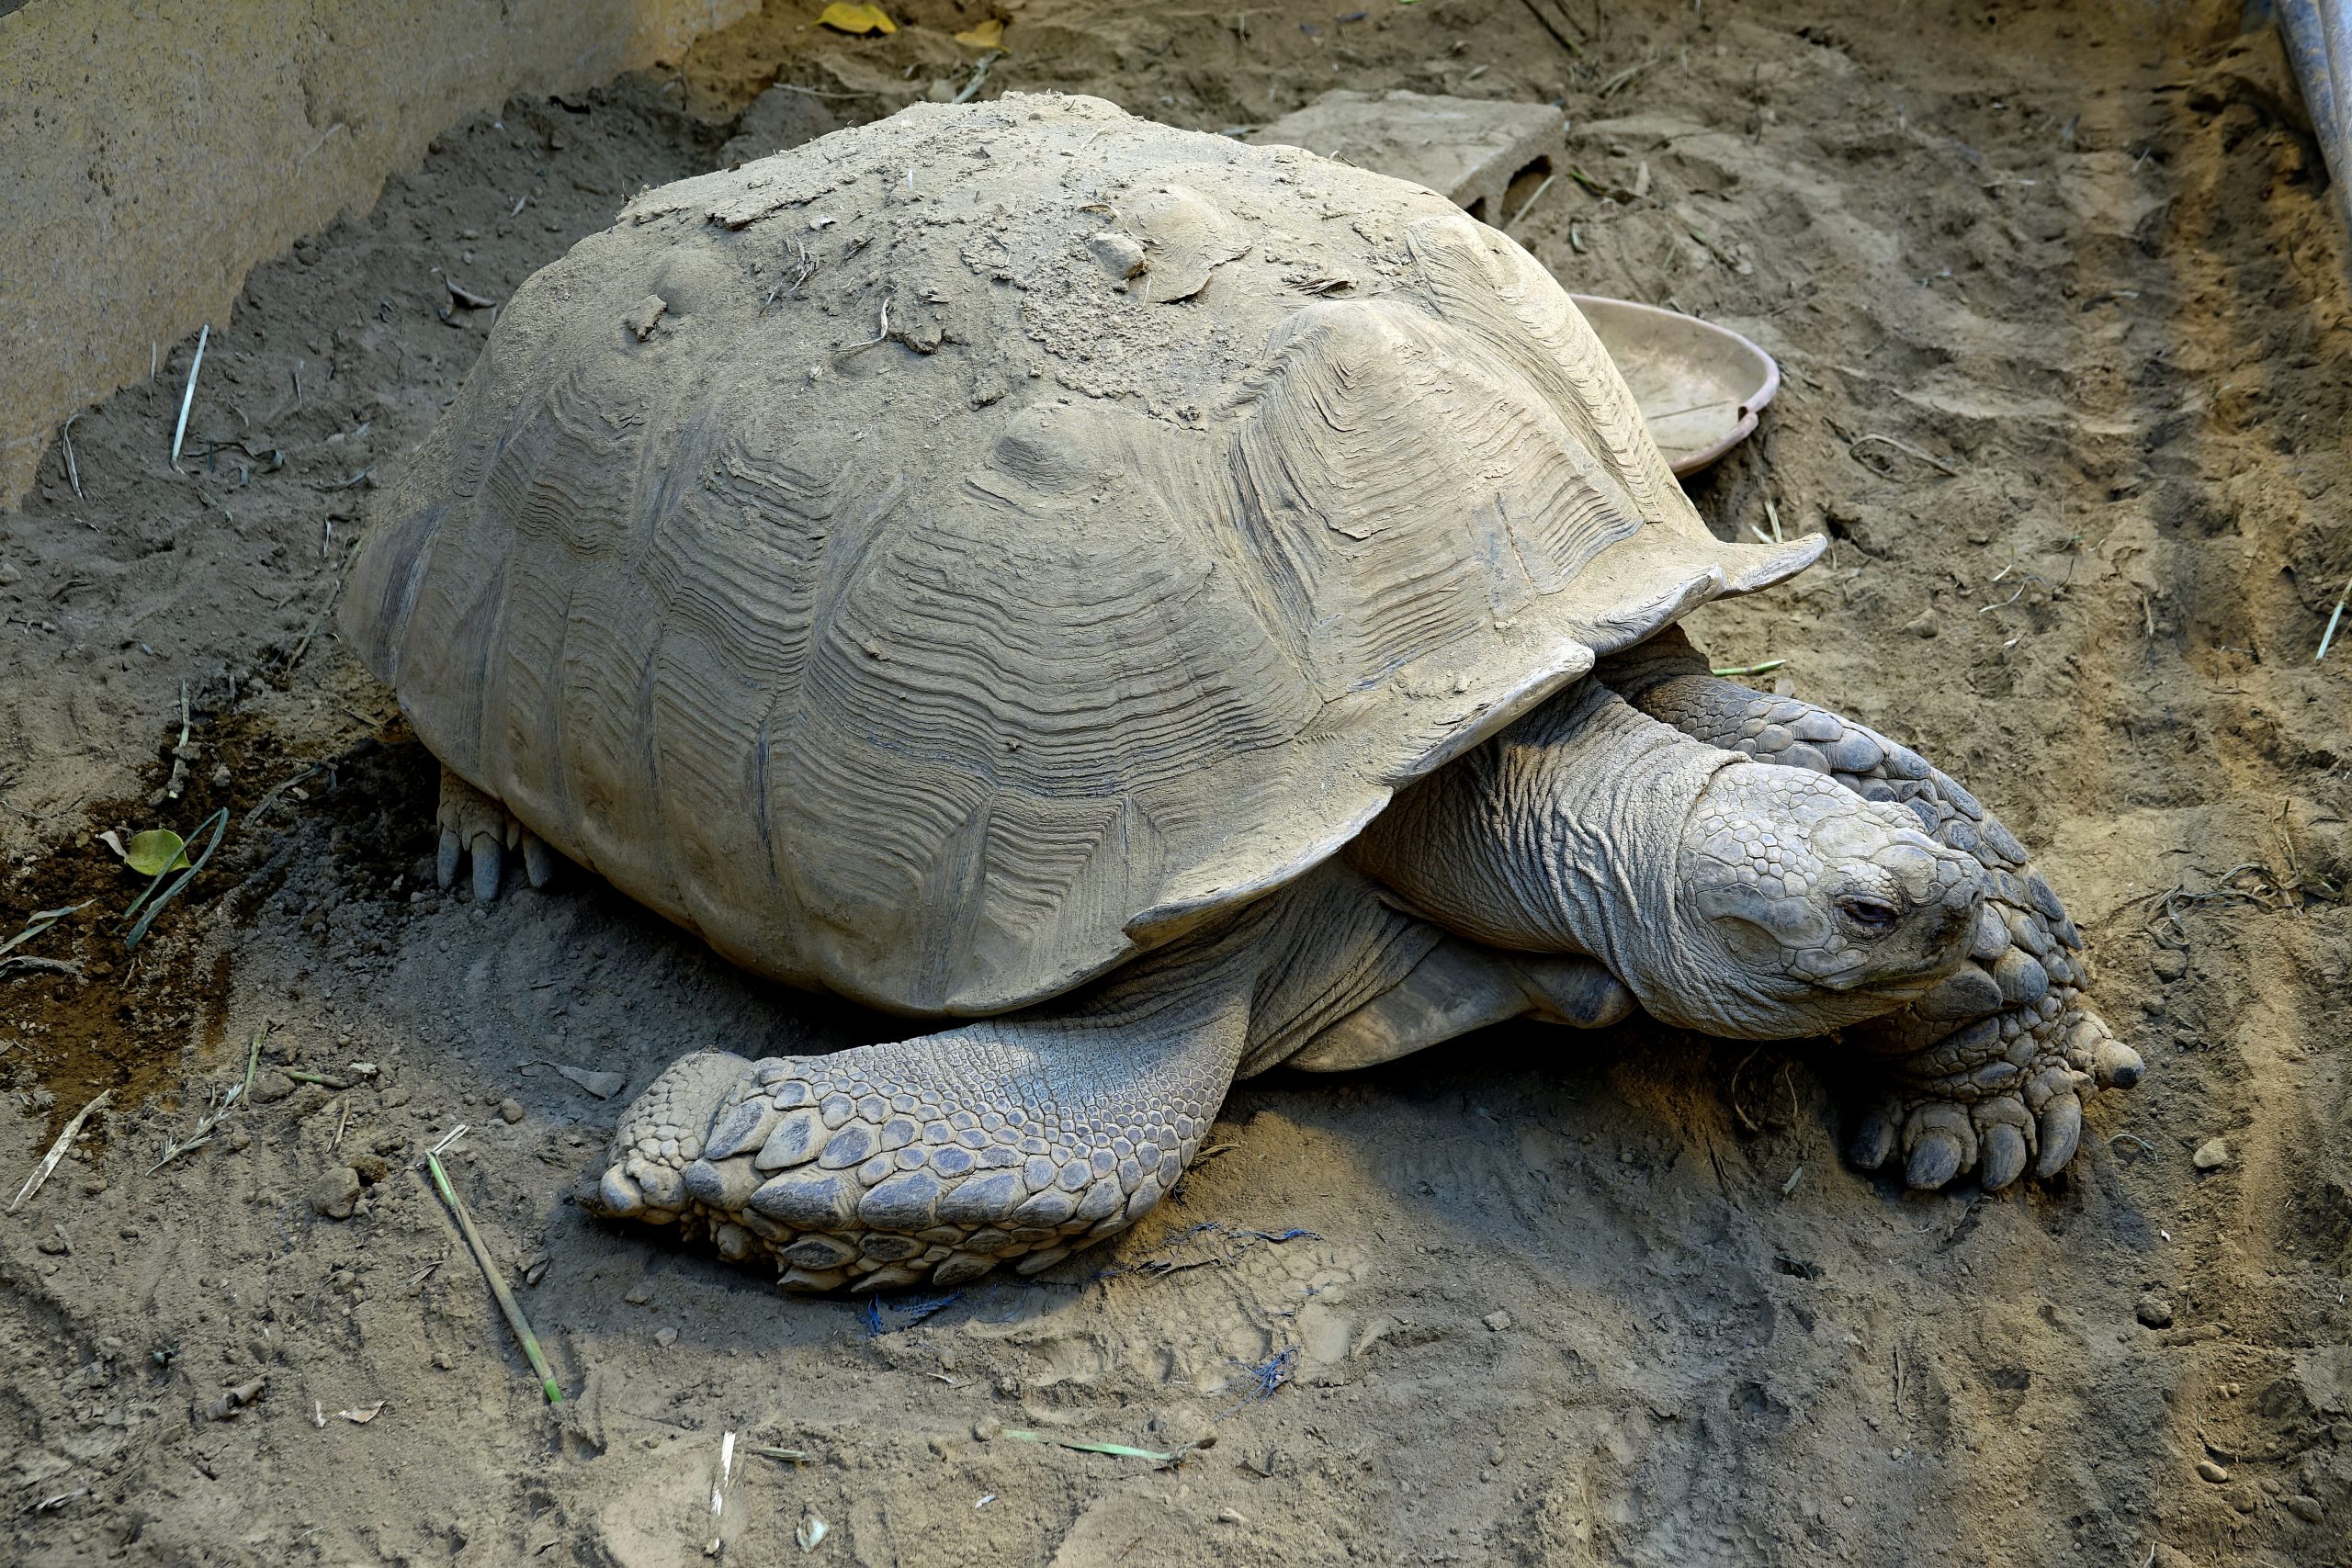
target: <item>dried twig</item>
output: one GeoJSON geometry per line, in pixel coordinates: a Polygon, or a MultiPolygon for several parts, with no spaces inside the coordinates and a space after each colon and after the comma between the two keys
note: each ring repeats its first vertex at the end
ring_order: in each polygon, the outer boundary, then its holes
{"type": "Polygon", "coordinates": [[[198,342],[187,380],[171,448],[170,464],[176,472],[199,370],[209,339],[209,323],[202,327],[198,342]]]}
{"type": "Polygon", "coordinates": [[[1849,457],[1856,455],[1860,447],[1869,443],[1882,444],[1927,464],[1951,477],[1959,478],[1962,471],[1951,464],[1911,444],[1891,436],[1875,433],[1866,433],[1854,438],[1849,445],[1849,457]]]}
{"type": "Polygon", "coordinates": [[[1634,78],[1658,62],[1664,56],[1655,56],[1621,70],[1604,82],[1598,94],[1599,98],[1606,99],[1631,83],[1634,78]]]}
{"type": "Polygon", "coordinates": [[[703,1550],[703,1556],[717,1557],[722,1546],[721,1524],[726,1499],[735,1476],[735,1454],[737,1434],[731,1428],[724,1432],[710,1498],[710,1510],[712,1517],[710,1537],[703,1550]]]}
{"type": "Polygon", "coordinates": [[[891,335],[888,314],[890,302],[887,295],[880,307],[878,329],[875,337],[844,346],[836,355],[843,358],[887,341],[891,335]]]}
{"type": "Polygon", "coordinates": [[[537,1374],[545,1396],[550,1405],[563,1404],[563,1396],[536,1337],[486,1245],[482,1242],[469,1214],[449,1181],[437,1155],[463,1130],[462,1126],[424,1156],[434,1185],[455,1217],[464,1237],[477,1260],[509,1325],[519,1341],[534,1371],[537,1374]]]}
{"type": "Polygon", "coordinates": [[[1001,51],[991,51],[981,59],[972,75],[952,101],[956,106],[967,103],[976,96],[987,80],[995,62],[1003,56],[1001,51]]]}
{"type": "Polygon", "coordinates": [[[1145,1460],[1163,1468],[1179,1464],[1197,1449],[1208,1446],[1206,1442],[1189,1444],[1175,1450],[1153,1450],[1125,1444],[1083,1440],[1027,1429],[1006,1428],[1001,1435],[1007,1438],[1028,1442],[1060,1447],[1077,1451],[1145,1460]]]}
{"type": "Polygon", "coordinates": [[[23,943],[42,934],[59,921],[88,906],[93,900],[80,904],[35,912],[28,919],[25,927],[16,935],[0,943],[0,955],[4,955],[23,943]]]}
{"type": "Polygon", "coordinates": [[[72,424],[82,415],[78,412],[66,419],[60,431],[62,455],[68,478],[77,501],[84,499],[84,492],[78,475],[78,468],[70,434],[72,424]]]}
{"type": "Polygon", "coordinates": [[[2347,580],[2346,585],[2335,605],[2314,657],[2314,663],[2324,659],[2333,640],[2346,606],[2347,600],[2352,600],[2352,580],[2347,580]]]}
{"type": "Polygon", "coordinates": [[[89,1116],[107,1100],[111,1093],[109,1089],[101,1091],[67,1122],[41,1161],[9,1204],[7,1212],[13,1213],[38,1191],[60,1162],[89,1116]]]}
{"type": "Polygon", "coordinates": [[[1520,222],[1549,189],[1558,176],[1555,174],[1548,174],[1515,213],[1507,220],[1504,226],[1507,230],[1520,222]]]}
{"type": "Polygon", "coordinates": [[[69,976],[77,979],[85,977],[83,966],[76,962],[30,955],[17,954],[0,959],[0,975],[17,971],[53,973],[69,976]]]}
{"type": "Polygon", "coordinates": [[[1579,43],[1563,30],[1563,23],[1573,26],[1573,19],[1568,17],[1564,4],[1560,7],[1560,19],[1556,21],[1538,0],[1522,0],[1527,8],[1545,32],[1571,54],[1580,56],[1582,52],[1579,43]]]}
{"type": "Polygon", "coordinates": [[[318,773],[321,770],[321,764],[312,764],[278,784],[266,792],[239,822],[240,829],[248,829],[289,789],[318,773]]]}
{"type": "MultiPolygon", "coordinates": [[[[323,625],[338,600],[345,580],[339,577],[331,591],[329,597],[288,657],[286,670],[290,671],[300,659],[323,625]]],[[[259,808],[257,805],[254,814],[258,814],[259,808]]]]}
{"type": "Polygon", "coordinates": [[[209,1143],[213,1134],[234,1108],[249,1095],[257,1065],[258,1049],[267,1030],[254,1031],[249,1048],[249,1057],[243,1082],[231,1088],[213,1100],[205,1114],[199,1118],[187,1141],[168,1140],[159,1158],[146,1174],[152,1175],[181,1155],[209,1143]]]}

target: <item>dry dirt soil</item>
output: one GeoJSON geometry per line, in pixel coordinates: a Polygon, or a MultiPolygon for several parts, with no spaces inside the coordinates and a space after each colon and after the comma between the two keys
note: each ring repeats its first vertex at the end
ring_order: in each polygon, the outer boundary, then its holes
{"type": "Polygon", "coordinates": [[[702,1557],[722,1433],[752,1450],[717,1523],[726,1560],[762,1563],[1440,1562],[2179,1564],[2352,1563],[2351,911],[2345,908],[2352,646],[2312,659],[2352,560],[2352,332],[2322,169],[2272,42],[2219,4],[2160,5],[1544,4],[1571,51],[1520,0],[1261,0],[1246,7],[1011,1],[1008,49],[979,89],[1079,89],[1206,130],[1260,124],[1338,85],[1559,102],[1584,182],[1559,180],[1513,230],[1571,288],[1670,303],[1733,323],[1780,355],[1788,382],[1758,436],[1693,489],[1718,529],[1826,529],[1835,553],[1799,583],[1700,620],[1714,652],[1918,743],[2035,844],[2093,942],[2097,1004],[2149,1061],[2143,1088],[2100,1098],[2075,1168],[2032,1190],[1915,1195],[1841,1168],[1836,1136],[1860,1084],[1834,1048],[1736,1048],[1638,1023],[1597,1037],[1509,1028],[1351,1079],[1275,1075],[1236,1090],[1209,1158],[1147,1224],[1038,1279],[876,1303],[784,1299],[756,1278],[590,1220],[569,1201],[628,1095],[689,1047],[781,1054],[888,1034],[888,1022],[752,982],[580,873],[486,907],[432,888],[434,770],[326,618],[376,478],[419,441],[478,355],[495,301],[643,186],[964,86],[980,55],[951,38],[989,8],[916,0],[891,39],[844,39],[786,3],[701,44],[674,73],[456,129],[376,204],[261,268],[208,343],[179,472],[166,456],[195,343],[161,345],[157,377],[80,417],[22,512],[0,517],[0,941],[38,910],[85,907],[0,959],[0,1162],[10,1192],[79,1106],[108,1091],[46,1187],[0,1221],[0,1557],[16,1563],[688,1563],[702,1557]],[[449,1168],[545,1345],[567,1402],[546,1407],[417,1158],[462,1122],[449,1168]],[[223,811],[220,848],[132,952],[119,916],[140,886],[96,834],[198,824],[223,811]],[[1179,1465],[1023,1439],[1019,1433],[1186,1453],[1179,1465]],[[257,1048],[253,1091],[198,1135],[257,1048]],[[626,1078],[601,1100],[558,1066],[626,1078]]]}

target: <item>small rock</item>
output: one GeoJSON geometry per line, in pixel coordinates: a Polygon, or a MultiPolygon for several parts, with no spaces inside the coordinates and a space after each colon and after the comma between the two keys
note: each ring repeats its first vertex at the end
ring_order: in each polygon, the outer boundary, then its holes
{"type": "Polygon", "coordinates": [[[623,1299],[626,1303],[633,1305],[644,1305],[650,1302],[653,1292],[650,1281],[641,1280],[626,1292],[623,1299]]]}
{"type": "Polygon", "coordinates": [[[41,1253],[51,1256],[62,1256],[70,1254],[70,1243],[61,1231],[53,1231],[39,1237],[36,1242],[37,1249],[41,1253]]]}
{"type": "Polygon", "coordinates": [[[627,1083],[626,1075],[608,1071],[583,1069],[555,1063],[555,1071],[599,1100],[609,1099],[620,1092],[627,1083]]]}
{"type": "Polygon", "coordinates": [[[234,1126],[225,1137],[225,1147],[232,1152],[242,1152],[250,1146],[253,1141],[251,1134],[243,1126],[234,1126]]]}
{"type": "Polygon", "coordinates": [[[2177,949],[2159,947],[2151,955],[2149,960],[2151,970],[2158,979],[2168,982],[2179,979],[2185,975],[2188,966],[2186,954],[2177,949]]]}
{"type": "Polygon", "coordinates": [[[1485,1325],[1491,1331],[1498,1333],[1506,1331],[1510,1328],[1513,1319],[1508,1311],[1499,1310],[1485,1316],[1482,1320],[1485,1325]]]}
{"type": "Polygon", "coordinates": [[[680,1335],[674,1327],[665,1326],[657,1330],[653,1337],[656,1344],[659,1348],[667,1348],[675,1343],[680,1335]]]}
{"type": "Polygon", "coordinates": [[[2137,1303],[2135,1314],[2139,1322],[2152,1329],[2170,1328],[2174,1321],[2173,1308],[2169,1303],[2152,1293],[2143,1296],[2137,1303]]]}
{"type": "Polygon", "coordinates": [[[326,1218],[343,1220],[350,1218],[359,1197],[361,1186],[358,1173],[347,1165],[339,1165],[320,1177],[307,1194],[313,1212],[326,1218]]]}
{"type": "Polygon", "coordinates": [[[983,1442],[992,1441],[1001,1435],[1004,1428],[1002,1423],[994,1416],[982,1418],[975,1423],[972,1428],[974,1438],[983,1442]]]}
{"type": "Polygon", "coordinates": [[[232,1419],[244,1408],[266,1393],[266,1377],[254,1379],[228,1389],[215,1399],[199,1407],[198,1412],[205,1420],[222,1421],[232,1419]]]}
{"type": "Polygon", "coordinates": [[[298,1086],[280,1072],[275,1070],[258,1074],[250,1099],[258,1103],[274,1103],[287,1100],[298,1086]]]}
{"type": "Polygon", "coordinates": [[[1228,1507],[1220,1510],[1216,1517],[1216,1522],[1234,1525],[1245,1525],[1249,1522],[1246,1517],[1234,1508],[1228,1507]]]}
{"type": "Polygon", "coordinates": [[[2306,1522],[2316,1524],[2322,1522],[2324,1517],[2323,1506],[2316,1498],[2304,1494],[2296,1494],[2285,1497],[2285,1505],[2289,1510],[2306,1522]]]}
{"type": "Polygon", "coordinates": [[[1932,611],[1925,611],[1905,624],[1902,629],[1905,633],[1924,639],[1933,638],[1939,634],[1940,625],[1932,611]]]}
{"type": "Polygon", "coordinates": [[[667,302],[658,296],[650,294],[624,314],[624,324],[638,341],[642,342],[650,336],[667,310],[667,302]]]}
{"type": "Polygon", "coordinates": [[[379,1100],[380,1107],[389,1110],[405,1106],[411,1101],[412,1092],[407,1087],[395,1087],[384,1089],[379,1100]]]}
{"type": "Polygon", "coordinates": [[[2230,1473],[2227,1469],[2211,1459],[2200,1459],[2196,1463],[2195,1468],[2198,1474],[2208,1483],[2221,1484],[2229,1482],[2230,1473]]]}
{"type": "Polygon", "coordinates": [[[503,1122],[509,1124],[518,1123],[525,1117],[525,1108],[516,1100],[510,1098],[502,1100],[497,1107],[497,1113],[503,1122]]]}
{"type": "Polygon", "coordinates": [[[2225,1167],[2231,1162],[2231,1152],[2225,1137],[2214,1136],[2199,1145],[2192,1156],[2192,1164],[2199,1170],[2209,1171],[2225,1167]]]}

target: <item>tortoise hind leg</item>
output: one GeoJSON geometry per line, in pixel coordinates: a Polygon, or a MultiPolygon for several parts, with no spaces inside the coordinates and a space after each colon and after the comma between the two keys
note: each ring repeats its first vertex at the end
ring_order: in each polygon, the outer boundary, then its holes
{"type": "Polygon", "coordinates": [[[2089,976],[2081,937],[2060,901],[2012,834],[1961,785],[1907,749],[1838,714],[1719,679],[1679,628],[1674,628],[1602,663],[1596,675],[1642,710],[1699,739],[1767,761],[1820,771],[1870,798],[1900,803],[1917,815],[1929,836],[1975,856],[1988,871],[1991,889],[1970,962],[1908,1009],[1844,1032],[1845,1038],[1887,1061],[1892,1080],[1860,1119],[1846,1150],[1854,1166],[1871,1170],[1898,1156],[1912,1188],[1939,1189],[1973,1168],[1987,1190],[2007,1186],[2027,1169],[2050,1178],[2069,1163],[2080,1143],[2083,1100],[2102,1089],[2130,1089],[2143,1074],[2142,1058],[2112,1035],[2083,998],[2089,976]]]}
{"type": "Polygon", "coordinates": [[[674,1065],[625,1113],[591,1207],[611,1217],[678,1224],[732,1260],[772,1257],[788,1287],[815,1291],[964,1281],[1008,1260],[1031,1273],[1136,1221],[1170,1190],[1206,1134],[1247,1043],[1256,958],[1247,940],[1227,939],[1144,962],[1085,996],[1018,1015],[827,1055],[749,1061],[718,1052],[687,1056],[674,1065]]]}
{"type": "Polygon", "coordinates": [[[499,800],[481,791],[444,765],[436,817],[440,834],[436,868],[437,885],[445,891],[453,886],[461,864],[470,859],[472,886],[476,900],[487,902],[497,897],[502,884],[505,854],[518,850],[531,887],[543,888],[552,877],[556,859],[551,849],[514,817],[499,800]]]}
{"type": "Polygon", "coordinates": [[[1280,1064],[1306,1071],[1346,1071],[1386,1062],[1506,1020],[1526,1016],[1577,1028],[1602,1028],[1632,1014],[1636,1005],[1631,992],[1601,965],[1589,957],[1510,954],[1449,937],[1430,950],[1403,981],[1315,1033],[1280,1064]]]}
{"type": "Polygon", "coordinates": [[[1032,1273],[1142,1217],[1171,1187],[1200,1145],[1229,1084],[1242,1033],[1239,1017],[1125,1031],[1114,1041],[1084,1021],[996,1021],[830,1055],[748,1061],[718,1052],[689,1055],[672,1066],[626,1113],[592,1206],[604,1213],[706,1233],[728,1259],[773,1256],[788,1287],[809,1290],[961,1282],[1008,1260],[1032,1273]]]}
{"type": "MultiPolygon", "coordinates": [[[[1086,989],[1019,1014],[822,1056],[760,1060],[707,1052],[677,1062],[625,1113],[591,1209],[707,1236],[728,1259],[773,1258],[788,1287],[813,1291],[962,1281],[1006,1261],[1032,1273],[1137,1221],[1171,1190],[1204,1140],[1236,1074],[1261,1070],[1408,978],[1445,934],[1389,907],[1362,876],[1335,863],[1133,963],[1086,989]]],[[[1614,982],[1565,974],[1540,998],[1513,982],[1507,1011],[1590,1008],[1614,982]]]]}

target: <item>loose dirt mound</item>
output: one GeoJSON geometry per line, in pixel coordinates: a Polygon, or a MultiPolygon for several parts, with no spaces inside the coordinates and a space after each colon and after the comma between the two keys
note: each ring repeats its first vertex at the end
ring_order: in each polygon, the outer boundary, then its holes
{"type": "Polygon", "coordinates": [[[1720,318],[1780,354],[1789,380],[1762,433],[1693,491],[1718,530],[1826,528],[1836,555],[1793,587],[1700,618],[1703,643],[1919,744],[2035,844],[2094,943],[2096,1001],[2150,1062],[2142,1089],[2100,1100],[2071,1177],[2030,1194],[1910,1196],[1841,1168],[1834,1137],[1850,1076],[1834,1051],[1733,1048],[1641,1025],[1594,1037],[1517,1028],[1364,1076],[1246,1084],[1176,1203],[1045,1279],[876,1306],[782,1300],[755,1279],[587,1221],[565,1201],[628,1094],[682,1050],[806,1051],[887,1033],[887,1022],[754,984],[583,876],[485,908],[430,890],[432,768],[322,622],[379,466],[419,441],[477,355],[494,301],[646,185],[966,84],[981,54],[948,36],[982,16],[930,0],[889,39],[842,39],[785,4],[704,44],[681,73],[455,131],[378,206],[259,271],[207,352],[181,475],[164,462],[192,342],[165,351],[159,378],[81,418],[26,510],[0,521],[0,781],[7,918],[95,898],[0,976],[0,1152],[8,1190],[91,1093],[113,1096],[42,1191],[0,1223],[0,1397],[17,1562],[698,1562],[721,1433],[807,1459],[749,1458],[721,1522],[730,1557],[814,1562],[1261,1562],[2324,1563],[2352,1562],[2352,1141],[2346,1141],[2348,647],[2312,658],[2352,558],[2352,330],[2318,163],[2267,37],[2238,39],[2227,11],[1977,10],[1960,21],[1854,4],[1609,7],[1565,51],[1516,0],[1206,10],[1076,5],[1020,8],[982,89],[1064,87],[1210,130],[1262,123],[1334,85],[1563,100],[1575,165],[1513,230],[1567,284],[1720,318]],[[573,1397],[548,1413],[413,1158],[463,1121],[452,1169],[573,1397]],[[225,807],[222,848],[131,955],[111,917],[139,887],[92,833],[198,821],[225,807]],[[155,1167],[260,1036],[255,1091],[204,1144],[155,1167]],[[1020,1433],[1177,1452],[1181,1466],[1029,1440],[1020,1433]],[[626,1074],[620,1098],[595,1100],[556,1066],[626,1074]],[[258,1397],[226,1421],[204,1408],[258,1380],[258,1397]]]}

